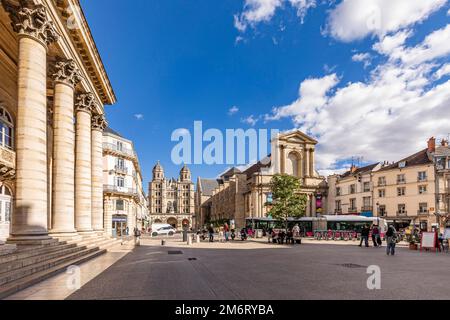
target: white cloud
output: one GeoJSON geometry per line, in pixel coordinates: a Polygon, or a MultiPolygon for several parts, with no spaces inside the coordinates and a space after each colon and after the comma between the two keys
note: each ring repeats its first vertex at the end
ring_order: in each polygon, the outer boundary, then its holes
{"type": "Polygon", "coordinates": [[[435,79],[438,80],[445,76],[450,75],[450,63],[447,63],[444,65],[439,69],[435,72],[435,79]]]}
{"type": "Polygon", "coordinates": [[[375,35],[381,38],[391,32],[395,32],[402,29],[423,21],[446,4],[447,0],[363,0],[343,0],[330,14],[327,27],[328,31],[334,38],[347,42],[364,38],[370,35],[375,35]]]}
{"type": "Polygon", "coordinates": [[[397,34],[389,38],[385,37],[373,47],[388,57],[387,61],[373,69],[368,80],[344,84],[332,91],[338,84],[338,78],[335,74],[316,79],[305,79],[300,86],[299,98],[287,106],[275,108],[270,116],[266,116],[267,121],[290,117],[298,129],[315,137],[319,140],[317,160],[320,172],[329,173],[341,168],[338,163],[353,156],[363,156],[368,161],[394,161],[426,148],[427,139],[432,136],[446,136],[449,130],[448,109],[450,102],[450,80],[437,84],[433,81],[450,73],[449,62],[442,60],[450,55],[446,43],[448,26],[430,33],[419,45],[408,47],[405,43],[408,33],[397,34]]]}
{"type": "Polygon", "coordinates": [[[250,115],[250,116],[241,119],[241,122],[251,126],[253,127],[254,126],[258,123],[261,117],[255,117],[254,115],[250,115]]]}
{"type": "Polygon", "coordinates": [[[228,112],[228,115],[232,116],[239,112],[239,108],[236,106],[234,106],[230,108],[228,112]]]}
{"type": "Polygon", "coordinates": [[[447,16],[450,16],[450,8],[447,12],[447,16]]]}
{"type": "Polygon", "coordinates": [[[370,66],[371,64],[372,56],[368,53],[359,53],[352,56],[352,61],[357,62],[361,62],[364,64],[364,68],[366,68],[370,66]]]}
{"type": "Polygon", "coordinates": [[[270,21],[275,14],[277,9],[283,7],[285,3],[288,3],[297,10],[297,15],[303,24],[303,22],[308,10],[316,6],[316,0],[245,0],[243,12],[234,16],[234,25],[238,31],[243,32],[247,30],[248,26],[254,27],[258,23],[270,21]]]}
{"type": "Polygon", "coordinates": [[[144,115],[142,114],[136,114],[134,115],[135,119],[140,120],[144,120],[144,115]]]}

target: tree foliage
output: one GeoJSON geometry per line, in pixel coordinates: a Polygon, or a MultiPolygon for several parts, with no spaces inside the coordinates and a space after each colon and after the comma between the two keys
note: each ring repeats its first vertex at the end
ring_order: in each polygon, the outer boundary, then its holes
{"type": "Polygon", "coordinates": [[[275,219],[285,221],[290,217],[297,218],[303,217],[306,213],[307,199],[307,195],[299,193],[301,186],[301,180],[296,177],[288,175],[280,175],[280,174],[273,177],[270,185],[273,196],[273,206],[270,212],[271,216],[275,219]]]}

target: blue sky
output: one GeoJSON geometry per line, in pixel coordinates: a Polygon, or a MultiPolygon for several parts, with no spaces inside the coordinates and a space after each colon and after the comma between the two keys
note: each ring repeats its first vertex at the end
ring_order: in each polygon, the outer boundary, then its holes
{"type": "MultiPolygon", "coordinates": [[[[180,168],[171,163],[171,151],[176,143],[170,141],[172,131],[179,128],[192,129],[194,121],[201,120],[205,128],[276,128],[282,130],[298,128],[319,139],[318,166],[323,174],[339,170],[353,156],[364,157],[364,162],[394,160],[425,147],[430,136],[443,137],[450,133],[450,125],[443,120],[442,114],[450,104],[449,49],[449,5],[447,0],[368,0],[362,9],[360,0],[334,1],[294,0],[135,0],[131,6],[116,0],[82,1],[83,8],[118,98],[117,105],[106,107],[109,123],[113,128],[134,141],[140,159],[146,183],[150,178],[153,165],[160,159],[168,176],[177,176],[180,168]],[[258,120],[255,125],[244,120],[251,116],[258,120]],[[240,110],[230,116],[229,111],[234,105],[240,110]],[[363,22],[355,18],[367,15],[363,22]]],[[[193,177],[214,177],[227,167],[223,166],[192,165],[193,177]]]]}

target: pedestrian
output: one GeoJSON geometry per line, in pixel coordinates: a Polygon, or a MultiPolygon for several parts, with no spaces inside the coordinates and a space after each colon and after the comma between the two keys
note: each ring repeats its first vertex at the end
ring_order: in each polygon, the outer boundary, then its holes
{"type": "Polygon", "coordinates": [[[369,247],[369,240],[370,230],[368,226],[366,225],[364,225],[364,226],[361,233],[361,239],[359,247],[362,247],[363,242],[365,243],[365,247],[369,247]]]}
{"type": "Polygon", "coordinates": [[[380,232],[378,226],[374,225],[372,229],[372,240],[375,248],[376,247],[381,246],[379,243],[380,236],[380,232]]]}
{"type": "Polygon", "coordinates": [[[222,242],[224,241],[224,230],[222,226],[220,229],[219,227],[219,242],[223,243],[222,242]]]}
{"type": "Polygon", "coordinates": [[[229,242],[230,231],[229,227],[227,223],[225,223],[224,228],[225,241],[228,242],[229,242]]]}
{"type": "Polygon", "coordinates": [[[297,237],[296,238],[300,237],[300,228],[298,224],[296,224],[293,229],[292,232],[293,230],[293,237],[297,237]]]}
{"type": "Polygon", "coordinates": [[[214,242],[214,229],[212,223],[208,229],[209,235],[209,242],[214,242]]]}
{"type": "Polygon", "coordinates": [[[390,255],[394,256],[395,254],[395,250],[397,242],[397,231],[396,231],[394,226],[391,225],[386,233],[387,249],[387,253],[388,257],[390,255]]]}

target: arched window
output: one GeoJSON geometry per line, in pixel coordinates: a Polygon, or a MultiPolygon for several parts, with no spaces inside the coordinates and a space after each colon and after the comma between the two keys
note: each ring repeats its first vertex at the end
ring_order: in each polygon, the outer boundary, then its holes
{"type": "Polygon", "coordinates": [[[14,147],[14,127],[13,120],[10,114],[5,108],[0,106],[0,145],[6,148],[13,149],[14,147]]]}

